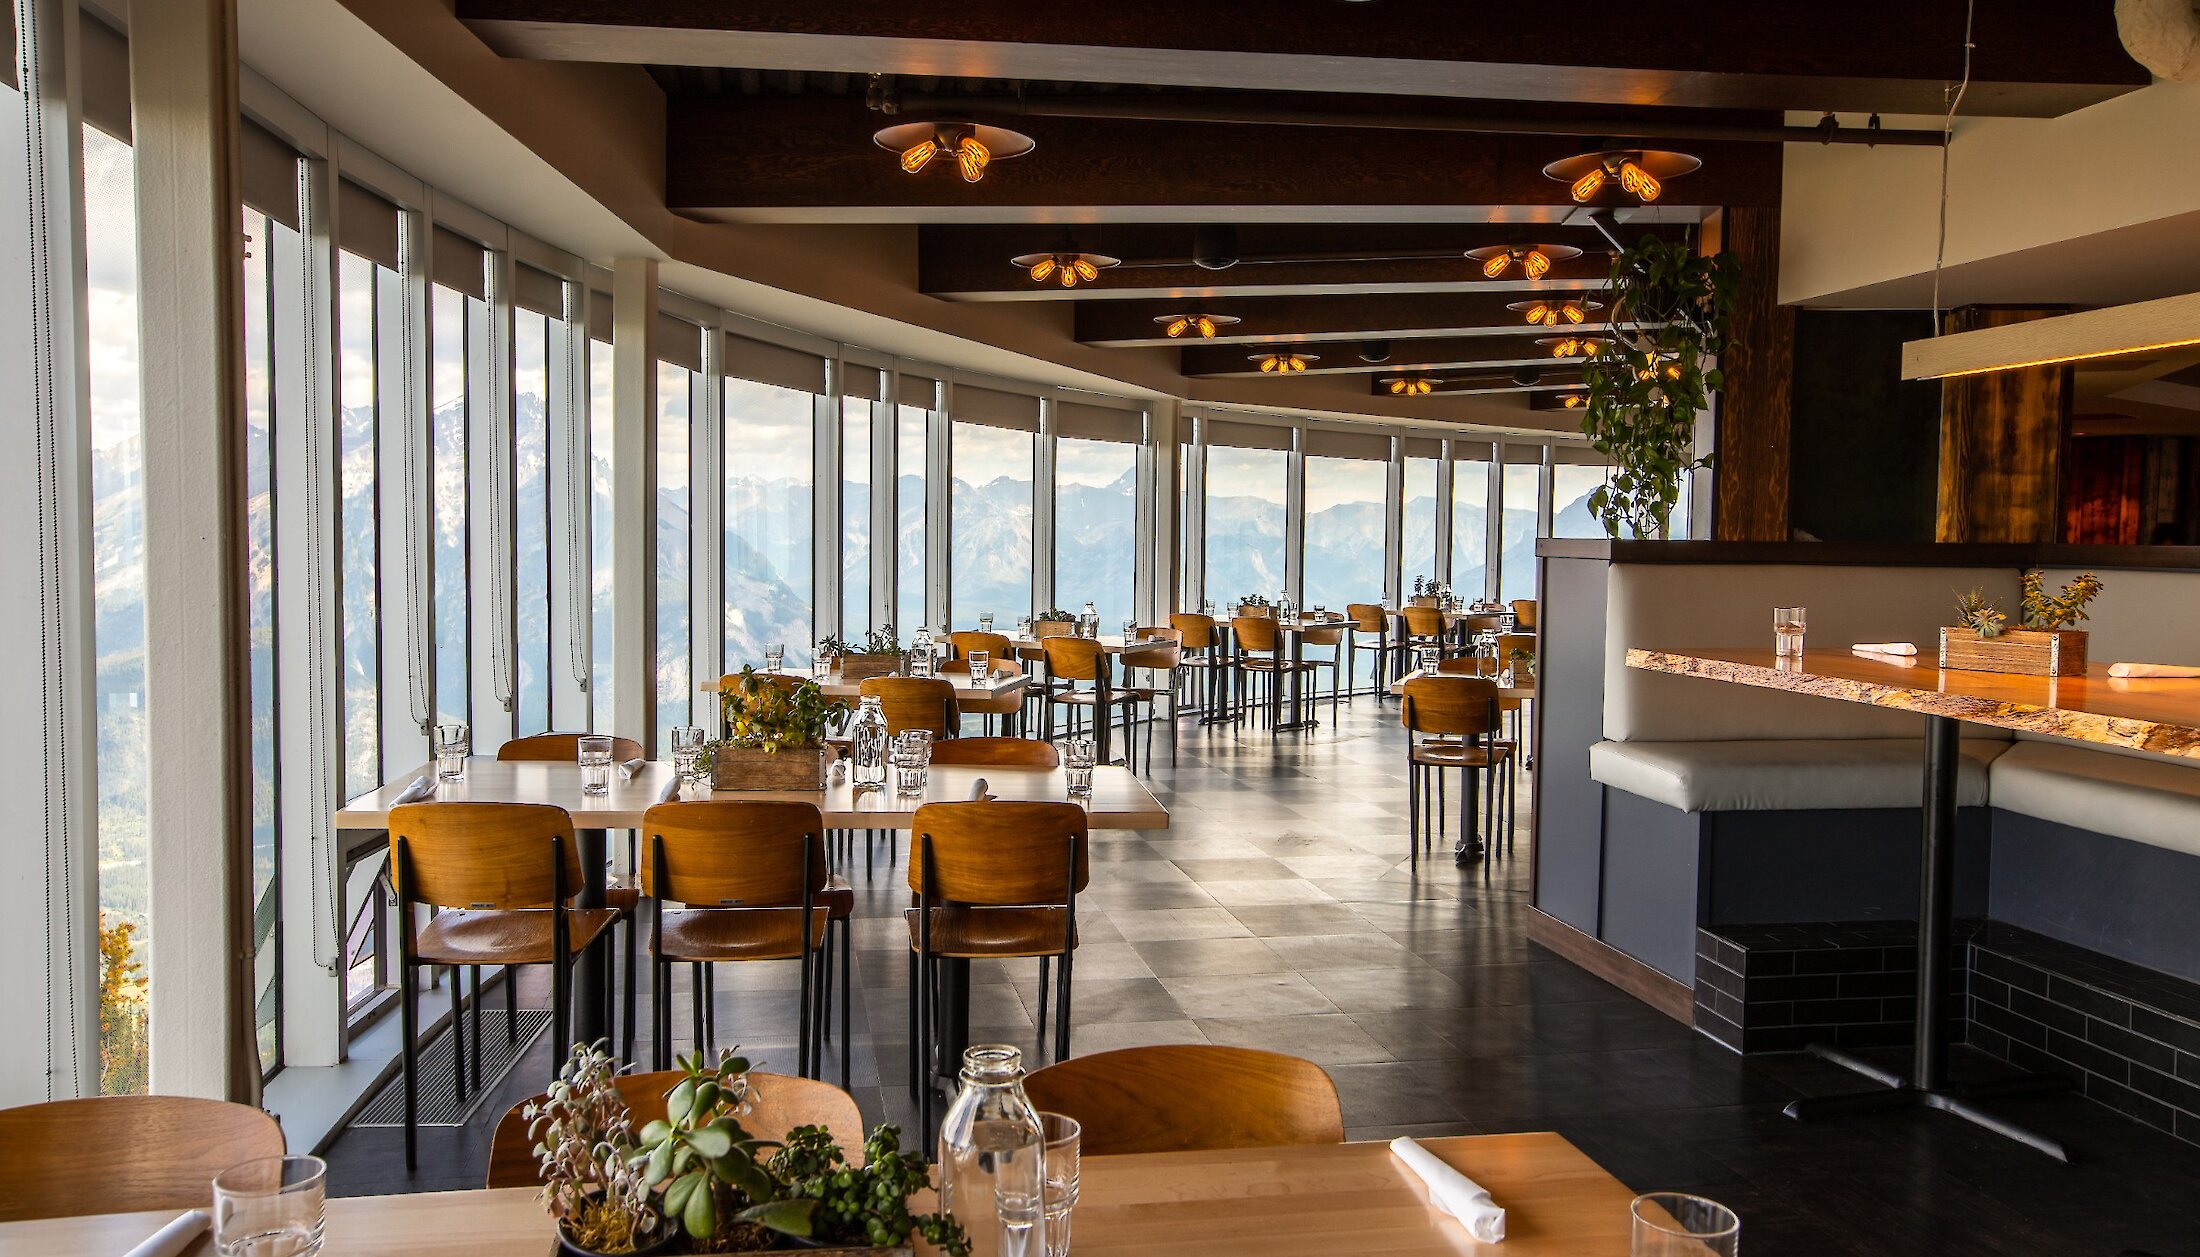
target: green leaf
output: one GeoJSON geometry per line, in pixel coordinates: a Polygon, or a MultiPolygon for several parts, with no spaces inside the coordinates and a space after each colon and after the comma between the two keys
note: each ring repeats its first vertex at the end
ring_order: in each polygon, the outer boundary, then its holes
{"type": "Polygon", "coordinates": [[[782,1234],[808,1238],[813,1234],[814,1214],[819,1202],[813,1199],[798,1200],[780,1200],[750,1207],[737,1215],[737,1220],[754,1223],[782,1234]]]}
{"type": "Polygon", "coordinates": [[[695,1084],[691,1080],[684,1080],[674,1088],[667,1098],[667,1118],[675,1127],[685,1122],[691,1111],[696,1092],[695,1084]]]}
{"type": "Polygon", "coordinates": [[[669,1215],[676,1215],[682,1212],[688,1199],[701,1181],[700,1175],[689,1174],[672,1180],[664,1192],[664,1208],[669,1215]]]}
{"type": "Polygon", "coordinates": [[[644,1146],[653,1146],[666,1140],[672,1135],[673,1129],[669,1123],[661,1119],[657,1119],[645,1124],[638,1137],[639,1143],[644,1146]]]}
{"type": "Polygon", "coordinates": [[[715,1109],[721,1090],[715,1082],[705,1081],[696,1086],[692,1101],[692,1113],[699,1119],[704,1115],[712,1113],[715,1109]]]}
{"type": "Polygon", "coordinates": [[[683,1225],[690,1236],[698,1239],[710,1236],[715,1231],[715,1205],[713,1193],[706,1180],[688,1195],[681,1213],[683,1225]]]}
{"type": "Polygon", "coordinates": [[[663,1182],[671,1174],[673,1146],[669,1141],[657,1145],[649,1155],[645,1178],[646,1185],[654,1187],[663,1182]]]}
{"type": "Polygon", "coordinates": [[[698,1154],[709,1161],[725,1157],[732,1148],[733,1142],[731,1134],[719,1126],[714,1124],[687,1133],[686,1142],[698,1154]]]}

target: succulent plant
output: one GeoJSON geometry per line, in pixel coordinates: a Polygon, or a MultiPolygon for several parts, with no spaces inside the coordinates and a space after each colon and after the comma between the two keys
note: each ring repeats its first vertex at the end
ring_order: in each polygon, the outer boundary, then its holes
{"type": "Polygon", "coordinates": [[[816,683],[805,681],[789,686],[747,667],[720,692],[726,735],[705,749],[714,755],[718,745],[774,751],[820,745],[829,727],[849,710],[844,702],[827,699],[816,683]]]}
{"type": "Polygon", "coordinates": [[[541,1102],[529,1104],[522,1109],[540,1168],[542,1202],[578,1245],[595,1253],[625,1254],[655,1239],[660,1217],[641,1168],[630,1163],[631,1128],[627,1108],[615,1084],[621,1067],[597,1044],[578,1044],[541,1102]]]}
{"type": "Polygon", "coordinates": [[[2105,587],[2092,571],[2084,572],[2063,587],[2059,595],[2049,595],[2045,592],[2041,573],[2036,568],[2023,573],[2021,601],[2024,625],[2028,629],[2048,632],[2064,629],[2089,618],[2086,607],[2105,587]]]}
{"type": "Polygon", "coordinates": [[[1957,625],[1972,629],[1982,640],[1997,637],[2005,630],[2007,617],[1981,589],[1975,588],[1957,595],[1957,625]]]}

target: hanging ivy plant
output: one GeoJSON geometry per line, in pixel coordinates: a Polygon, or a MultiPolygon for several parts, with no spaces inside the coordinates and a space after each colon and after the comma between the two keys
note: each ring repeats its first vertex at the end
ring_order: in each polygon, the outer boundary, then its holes
{"type": "Polygon", "coordinates": [[[1612,335],[1583,366],[1587,397],[1582,430],[1615,465],[1610,480],[1592,493],[1588,504],[1611,537],[1665,538],[1685,474],[1712,462],[1694,455],[1696,417],[1724,387],[1722,373],[1705,362],[1724,350],[1738,282],[1738,266],[1727,252],[1704,257],[1681,241],[1649,237],[1616,255],[1610,275],[1612,335]]]}

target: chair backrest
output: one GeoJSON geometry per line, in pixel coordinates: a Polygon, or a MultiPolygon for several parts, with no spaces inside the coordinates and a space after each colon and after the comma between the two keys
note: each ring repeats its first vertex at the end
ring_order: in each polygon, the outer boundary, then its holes
{"type": "Polygon", "coordinates": [[[394,807],[389,814],[393,880],[401,900],[448,908],[527,909],[553,906],[560,884],[567,899],[581,890],[582,874],[571,818],[562,808],[543,804],[472,802],[424,802],[394,807]]]}
{"type": "Polygon", "coordinates": [[[1009,737],[964,737],[935,743],[931,763],[938,765],[1022,767],[1050,770],[1059,767],[1060,756],[1053,744],[1044,740],[1009,737]]]}
{"type": "Polygon", "coordinates": [[[959,631],[949,634],[948,639],[956,659],[967,660],[972,650],[985,650],[993,662],[1007,661],[1013,657],[1011,640],[1004,634],[979,631],[959,631]]]}
{"type": "Polygon", "coordinates": [[[1274,620],[1267,618],[1239,616],[1232,619],[1231,624],[1239,649],[1244,652],[1273,654],[1277,648],[1277,630],[1274,620]]]}
{"type": "Polygon", "coordinates": [[[1180,663],[1183,649],[1175,639],[1176,629],[1143,629],[1147,633],[1161,633],[1169,636],[1143,639],[1145,644],[1127,645],[1120,657],[1120,663],[1127,669],[1134,668],[1155,671],[1173,670],[1180,663]]]}
{"type": "Polygon", "coordinates": [[[1066,1114],[1082,1124],[1081,1148],[1085,1156],[1341,1143],[1344,1137],[1339,1099],[1334,1083],[1319,1066],[1299,1058],[1247,1048],[1200,1045],[1172,1045],[1122,1049],[1080,1056],[1035,1071],[1024,1080],[1025,1092],[1038,1109],[1066,1114]]]}
{"type": "Polygon", "coordinates": [[[1081,681],[1098,681],[1110,671],[1109,655],[1101,644],[1094,639],[1056,636],[1047,638],[1042,642],[1049,675],[1056,680],[1081,681]]]}
{"type": "Polygon", "coordinates": [[[1496,631],[1504,628],[1504,616],[1499,613],[1472,613],[1463,617],[1463,621],[1468,631],[1477,633],[1496,631]]]}
{"type": "Polygon", "coordinates": [[[1067,894],[1083,890],[1089,881],[1088,819],[1082,806],[1065,802],[995,801],[924,804],[914,815],[908,869],[909,890],[952,902],[987,905],[1036,905],[1065,903],[1067,894]],[[928,888],[925,882],[928,863],[934,881],[928,888]]]}
{"type": "Polygon", "coordinates": [[[1347,615],[1351,619],[1353,628],[1360,632],[1381,634],[1388,631],[1388,615],[1380,604],[1352,603],[1347,605],[1347,615]]]}
{"type": "Polygon", "coordinates": [[[1537,649],[1537,636],[1531,633],[1508,633],[1499,635],[1497,639],[1498,657],[1502,664],[1510,664],[1515,650],[1522,650],[1532,653],[1537,649]]]}
{"type": "Polygon", "coordinates": [[[861,682],[860,693],[863,697],[879,696],[889,735],[897,735],[907,729],[929,730],[942,740],[952,736],[960,716],[952,682],[938,677],[892,677],[869,677],[861,682]]]}
{"type": "Polygon", "coordinates": [[[1215,620],[1207,615],[1195,613],[1175,613],[1170,616],[1171,625],[1180,633],[1181,644],[1189,650],[1207,650],[1215,644],[1215,620]]]}
{"type": "Polygon", "coordinates": [[[1531,599],[1521,599],[1511,601],[1510,607],[1514,615],[1517,627],[1524,629],[1535,629],[1538,625],[1537,617],[1538,601],[1531,599]]]}
{"type": "MultiPolygon", "coordinates": [[[[498,747],[497,758],[500,762],[577,762],[577,740],[588,734],[551,732],[510,740],[498,747]]],[[[646,756],[639,741],[622,737],[613,737],[612,757],[615,764],[646,756]]]]}
{"type": "MultiPolygon", "coordinates": [[[[852,1165],[863,1164],[864,1127],[858,1106],[847,1093],[829,1083],[798,1077],[752,1071],[749,1075],[751,1109],[737,1120],[752,1137],[780,1142],[797,1125],[825,1126],[852,1165]]],[[[485,1187],[492,1188],[539,1186],[539,1165],[524,1108],[547,1099],[541,1094],[508,1109],[494,1130],[485,1187]]],[[[666,1096],[686,1075],[680,1070],[624,1075],[615,1083],[627,1106],[632,1129],[637,1132],[650,1121],[666,1117],[666,1096]]]]}
{"type": "Polygon", "coordinates": [[[821,812],[813,803],[792,801],[713,799],[655,804],[645,813],[641,829],[640,882],[643,895],[696,906],[757,907],[800,906],[806,886],[813,897],[826,886],[825,829],[821,812]]]}
{"type": "Polygon", "coordinates": [[[1445,629],[1444,616],[1441,610],[1432,606],[1409,605],[1402,610],[1408,635],[1419,637],[1437,637],[1442,635],[1445,629]]]}
{"type": "Polygon", "coordinates": [[[1342,644],[1346,628],[1343,623],[1318,627],[1302,628],[1300,635],[1303,644],[1311,646],[1336,646],[1342,644]]]}
{"type": "Polygon", "coordinates": [[[1486,660],[1477,654],[1444,658],[1439,660],[1435,670],[1437,674],[1459,676],[1480,676],[1484,674],[1486,660]]]}
{"type": "Polygon", "coordinates": [[[1410,732],[1464,736],[1492,734],[1498,730],[1498,698],[1495,680],[1466,676],[1438,675],[1409,678],[1404,687],[1400,720],[1410,732]]]}
{"type": "Polygon", "coordinates": [[[0,1110],[0,1223],[104,1213],[209,1208],[213,1176],[240,1161],[281,1156],[286,1152],[284,1135],[273,1117],[258,1109],[221,1101],[188,1097],[129,1095],[60,1100],[0,1110]]]}
{"type": "Polygon", "coordinates": [[[1164,641],[1180,646],[1184,644],[1184,635],[1182,631],[1173,626],[1142,626],[1136,630],[1133,641],[1164,641]]]}

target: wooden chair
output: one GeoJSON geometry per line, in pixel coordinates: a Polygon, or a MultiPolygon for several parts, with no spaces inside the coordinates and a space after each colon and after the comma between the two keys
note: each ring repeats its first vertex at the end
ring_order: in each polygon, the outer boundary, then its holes
{"type": "Polygon", "coordinates": [[[1127,644],[1119,659],[1127,680],[1133,670],[1148,672],[1152,681],[1148,685],[1124,687],[1125,695],[1146,707],[1145,763],[1150,772],[1152,758],[1152,731],[1161,714],[1158,709],[1163,699],[1167,700],[1167,725],[1171,767],[1177,764],[1177,723],[1179,708],[1177,670],[1182,666],[1184,657],[1180,631],[1172,627],[1146,627],[1137,630],[1138,645],[1127,644]]]}
{"type": "Polygon", "coordinates": [[[1231,661],[1222,650],[1222,635],[1213,617],[1196,613],[1175,613],[1170,616],[1171,627],[1177,631],[1182,652],[1178,666],[1189,674],[1202,674],[1206,677],[1205,693],[1199,708],[1203,724],[1218,723],[1223,717],[1225,679],[1233,674],[1231,661]]]}
{"type": "MultiPolygon", "coordinates": [[[[508,971],[517,965],[546,964],[552,967],[552,1070],[568,1056],[572,963],[618,917],[616,910],[574,908],[569,903],[583,884],[571,817],[561,808],[542,804],[425,802],[395,807],[389,813],[390,861],[397,906],[406,1166],[416,1169],[418,1016],[416,970],[423,967],[504,965],[508,971]],[[414,907],[444,908],[421,924],[414,907]]],[[[454,976],[451,991],[456,1094],[463,1099],[468,1085],[460,989],[454,976]]],[[[478,1083],[478,1038],[474,1045],[475,1078],[478,1083]]]]}
{"type": "Polygon", "coordinates": [[[816,1073],[831,999],[831,963],[836,949],[841,962],[843,1084],[849,1069],[852,889],[826,869],[824,817],[815,804],[794,801],[714,799],[656,804],[644,815],[643,893],[654,903],[651,936],[655,1063],[660,1068],[671,1066],[671,980],[673,966],[685,962],[692,968],[694,1041],[700,1049],[714,1043],[716,999],[711,978],[715,964],[789,960],[801,961],[798,1073],[816,1073]],[[841,926],[838,949],[831,945],[830,926],[841,926]]]}
{"type": "Polygon", "coordinates": [[[1038,958],[1040,966],[1037,1054],[1044,1055],[1050,961],[1057,958],[1055,1060],[1068,1057],[1072,959],[1077,946],[1076,897],[1090,881],[1086,811],[1076,803],[995,801],[925,804],[914,814],[908,883],[917,905],[905,914],[910,937],[911,1040],[910,1085],[920,1094],[920,1131],[932,1130],[932,1058],[935,1033],[942,1022],[936,996],[939,960],[1038,958]]]}
{"type": "Polygon", "coordinates": [[[1272,618],[1242,616],[1232,620],[1232,632],[1237,646],[1236,665],[1237,696],[1236,707],[1245,708],[1243,687],[1247,681],[1265,681],[1266,704],[1272,738],[1280,725],[1282,682],[1285,676],[1302,677],[1314,671],[1314,665],[1291,660],[1281,647],[1282,634],[1272,618]]]}
{"type": "MultiPolygon", "coordinates": [[[[497,755],[498,762],[550,762],[577,763],[578,740],[588,734],[569,732],[552,732],[509,740],[499,747],[497,755]]],[[[629,738],[613,736],[612,758],[615,764],[647,756],[641,743],[629,738]]]]}
{"type": "MultiPolygon", "coordinates": [[[[1372,690],[1379,700],[1387,695],[1388,681],[1393,674],[1387,667],[1392,661],[1391,616],[1380,604],[1352,603],[1347,606],[1349,625],[1346,672],[1353,678],[1357,677],[1357,656],[1363,637],[1374,637],[1374,665],[1372,690]]],[[[1347,685],[1348,695],[1358,693],[1347,685]]]]}
{"type": "Polygon", "coordinates": [[[960,713],[953,683],[940,677],[885,676],[863,679],[859,690],[861,697],[879,697],[890,738],[910,729],[928,730],[941,740],[953,737],[959,728],[960,713]]]}
{"type": "MultiPolygon", "coordinates": [[[[864,1127],[858,1106],[845,1090],[818,1080],[751,1070],[750,1110],[738,1117],[743,1129],[756,1139],[780,1141],[797,1126],[825,1126],[852,1165],[863,1164],[864,1127]]],[[[539,1094],[508,1109],[494,1129],[485,1186],[490,1189],[540,1186],[539,1166],[524,1111],[528,1105],[542,1104],[548,1096],[539,1094]]],[[[669,1092],[686,1076],[684,1071],[671,1070],[620,1076],[615,1085],[626,1105],[632,1129],[637,1132],[648,1122],[665,1118],[669,1092]]]]}
{"type": "Polygon", "coordinates": [[[1332,1080],[1319,1066],[1300,1058],[1247,1048],[1203,1045],[1174,1045],[1120,1049],[1057,1063],[1030,1073],[1023,1085],[1036,1109],[1063,1113],[1081,1123],[1081,1149],[1086,1156],[1342,1143],[1344,1137],[1338,1093],[1332,1080]]]}
{"type": "Polygon", "coordinates": [[[1408,658],[1416,647],[1435,646],[1441,654],[1454,653],[1442,610],[1434,606],[1409,605],[1400,611],[1404,632],[1400,648],[1408,652],[1408,658]]]}
{"type": "Polygon", "coordinates": [[[127,1095],[68,1099],[0,1109],[0,1223],[117,1212],[168,1211],[208,1208],[213,1176],[241,1161],[284,1156],[286,1139],[274,1118],[259,1109],[221,1101],[178,1096],[127,1095]]]}
{"type": "Polygon", "coordinates": [[[1337,726],[1340,694],[1344,687],[1345,662],[1343,658],[1348,628],[1346,621],[1331,625],[1301,628],[1299,636],[1301,664],[1309,670],[1309,680],[1317,679],[1322,669],[1328,669],[1332,678],[1330,702],[1333,728],[1337,726]],[[1306,648],[1326,648],[1331,651],[1327,658],[1306,656],[1306,648]]]}
{"type": "MultiPolygon", "coordinates": [[[[996,677],[1022,675],[1022,668],[1009,638],[997,633],[964,631],[950,634],[949,640],[955,660],[967,662],[972,651],[983,650],[988,653],[991,672],[996,677]]],[[[1026,695],[1019,693],[1002,698],[959,701],[960,711],[965,716],[982,717],[981,728],[988,734],[994,732],[994,719],[999,718],[1001,733],[1014,733],[1013,723],[1023,710],[1026,695]]]]}
{"type": "Polygon", "coordinates": [[[1071,731],[1077,732],[1082,714],[1091,712],[1099,762],[1112,762],[1111,729],[1118,711],[1123,715],[1125,763],[1130,761],[1131,712],[1138,699],[1133,695],[1118,690],[1114,675],[1114,661],[1101,644],[1093,639],[1054,635],[1041,641],[1051,688],[1045,696],[1042,725],[1044,736],[1051,740],[1055,734],[1055,708],[1067,708],[1071,715],[1071,731]]]}
{"type": "Polygon", "coordinates": [[[1510,606],[1514,616],[1516,629],[1532,632],[1538,628],[1538,601],[1533,599],[1519,599],[1511,601],[1510,606]]]}
{"type": "Polygon", "coordinates": [[[1060,767],[1060,756],[1053,744],[1045,740],[1005,737],[965,737],[935,744],[931,761],[935,765],[1020,767],[1050,770],[1060,767]]]}
{"type": "Polygon", "coordinates": [[[1441,771],[1456,768],[1463,777],[1457,861],[1463,864],[1481,848],[1481,830],[1474,824],[1478,793],[1487,815],[1482,819],[1494,832],[1501,814],[1508,833],[1511,827],[1511,803],[1499,808],[1500,793],[1510,795],[1514,745],[1500,740],[1500,707],[1495,680],[1470,676],[1434,675],[1409,678],[1404,689],[1401,720],[1409,735],[1408,772],[1410,855],[1416,865],[1422,843],[1443,832],[1444,808],[1441,771]],[[1433,784],[1435,803],[1428,803],[1433,784]],[[1426,822],[1434,816],[1434,830],[1426,822]]]}

